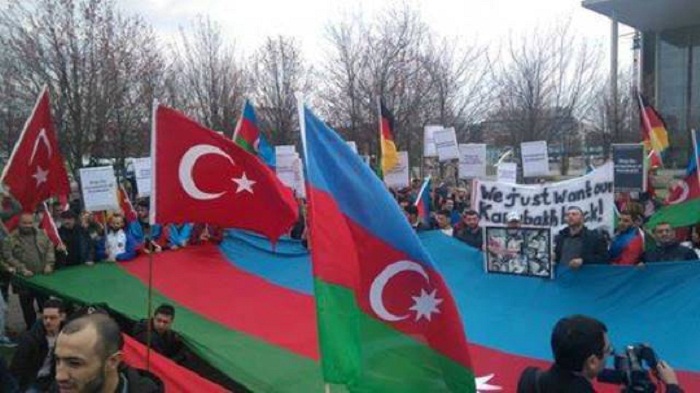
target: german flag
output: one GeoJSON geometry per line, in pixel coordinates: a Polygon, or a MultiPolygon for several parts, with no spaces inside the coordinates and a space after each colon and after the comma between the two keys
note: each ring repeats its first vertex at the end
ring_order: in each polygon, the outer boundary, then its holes
{"type": "Polygon", "coordinates": [[[638,93],[638,98],[643,142],[647,151],[650,152],[650,162],[652,166],[657,166],[662,165],[662,157],[663,153],[669,146],[667,127],[659,113],[649,104],[645,97],[638,93]]]}
{"type": "Polygon", "coordinates": [[[380,114],[379,131],[380,139],[381,165],[382,173],[384,174],[396,167],[399,163],[398,155],[396,146],[394,130],[394,117],[381,98],[379,101],[379,116],[380,114]]]}

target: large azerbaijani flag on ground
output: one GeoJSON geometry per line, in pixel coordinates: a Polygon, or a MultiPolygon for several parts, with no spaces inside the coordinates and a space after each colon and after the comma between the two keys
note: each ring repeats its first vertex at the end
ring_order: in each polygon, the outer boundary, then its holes
{"type": "MultiPolygon", "coordinates": [[[[624,266],[588,266],[576,272],[561,267],[554,281],[484,273],[482,253],[436,230],[417,234],[453,293],[461,313],[463,325],[468,327],[470,350],[477,378],[477,392],[515,392],[519,374],[527,365],[546,367],[552,358],[550,347],[551,328],[561,316],[583,313],[606,321],[615,348],[638,342],[648,343],[679,372],[681,383],[686,392],[700,392],[700,336],[696,333],[700,320],[700,279],[697,262],[661,263],[649,264],[642,270],[624,266]]],[[[237,231],[228,231],[221,246],[207,245],[154,255],[154,305],[169,301],[176,309],[174,328],[181,333],[188,347],[210,365],[240,385],[224,385],[236,392],[323,392],[312,267],[308,253],[298,241],[282,238],[274,249],[264,237],[237,231]]],[[[104,304],[123,317],[133,320],[145,318],[147,307],[148,257],[140,257],[131,262],[71,267],[27,280],[36,289],[81,303],[104,304]]],[[[620,392],[618,387],[596,386],[598,392],[620,392]]],[[[387,304],[387,310],[401,310],[400,305],[387,304]]],[[[332,387],[332,393],[343,392],[341,387],[332,387]]]]}
{"type": "Polygon", "coordinates": [[[310,238],[320,343],[322,369],[326,381],[345,386],[352,392],[475,392],[475,381],[465,333],[456,304],[442,276],[396,203],[383,184],[335,132],[304,107],[300,111],[302,137],[306,167],[310,238]]]}

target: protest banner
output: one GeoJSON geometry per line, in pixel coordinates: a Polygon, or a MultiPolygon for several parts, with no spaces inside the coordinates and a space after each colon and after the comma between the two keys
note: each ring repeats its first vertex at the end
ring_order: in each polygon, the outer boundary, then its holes
{"type": "Polygon", "coordinates": [[[459,144],[459,149],[460,155],[458,173],[460,179],[484,178],[486,175],[486,158],[487,148],[486,144],[459,144]]]}
{"type": "Polygon", "coordinates": [[[647,175],[645,168],[645,161],[644,146],[641,144],[612,144],[612,152],[614,167],[614,176],[615,190],[625,192],[641,192],[646,191],[647,175]]]}
{"type": "Polygon", "coordinates": [[[532,142],[525,142],[521,143],[521,154],[523,170],[523,176],[526,177],[549,176],[550,173],[549,168],[549,160],[547,146],[547,141],[534,141],[532,142]]]}
{"type": "Polygon", "coordinates": [[[434,139],[439,161],[443,162],[458,159],[460,155],[457,142],[455,129],[452,127],[434,131],[434,139]]]}
{"type": "Polygon", "coordinates": [[[384,174],[384,182],[388,187],[400,189],[409,186],[409,164],[408,153],[405,151],[399,151],[398,154],[399,159],[399,163],[396,167],[384,174]]]}
{"type": "Polygon", "coordinates": [[[614,213],[613,166],[610,162],[599,167],[587,175],[565,181],[540,185],[522,185],[493,181],[475,180],[473,195],[474,207],[479,213],[484,225],[505,224],[507,214],[512,211],[516,211],[522,215],[522,224],[529,226],[545,226],[555,228],[561,228],[566,225],[564,220],[566,211],[571,205],[583,209],[586,224],[591,228],[604,228],[612,233],[614,213]]]}
{"type": "Polygon", "coordinates": [[[293,189],[296,192],[297,196],[304,196],[305,194],[302,162],[297,152],[293,150],[285,148],[280,151],[276,149],[276,164],[275,171],[279,180],[288,187],[293,189]]]}
{"type": "Polygon", "coordinates": [[[435,131],[441,130],[444,128],[439,125],[426,125],[424,128],[424,148],[423,157],[437,157],[438,155],[435,143],[434,136],[435,131]]]}
{"type": "Polygon", "coordinates": [[[495,273],[510,274],[543,278],[553,278],[554,270],[552,265],[551,240],[551,228],[535,227],[529,227],[509,228],[501,226],[486,226],[485,231],[486,252],[483,254],[486,273],[495,273]]]}
{"type": "Polygon", "coordinates": [[[517,183],[517,169],[518,167],[516,163],[509,163],[503,162],[497,165],[497,181],[504,183],[510,183],[514,184],[517,183]]]}
{"type": "Polygon", "coordinates": [[[117,196],[117,183],[113,168],[109,166],[100,167],[82,168],[79,170],[81,182],[81,186],[85,210],[92,212],[118,210],[119,206],[117,196]]]}
{"type": "Polygon", "coordinates": [[[142,158],[136,158],[132,160],[134,170],[138,197],[147,197],[151,195],[151,157],[144,157],[142,158]]]}
{"type": "Polygon", "coordinates": [[[278,145],[276,146],[275,147],[275,152],[276,156],[283,155],[290,155],[296,153],[296,149],[295,145],[278,145]]]}

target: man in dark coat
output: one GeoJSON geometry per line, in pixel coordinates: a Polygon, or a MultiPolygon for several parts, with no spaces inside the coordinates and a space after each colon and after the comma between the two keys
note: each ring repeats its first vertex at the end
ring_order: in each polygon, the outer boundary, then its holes
{"type": "Polygon", "coordinates": [[[53,349],[58,335],[66,316],[63,303],[57,299],[48,299],[44,304],[42,315],[42,323],[36,325],[22,335],[10,366],[10,372],[16,379],[22,391],[33,388],[39,391],[47,391],[54,379],[53,371],[53,349]]]}
{"type": "Polygon", "coordinates": [[[577,207],[571,207],[567,210],[566,217],[567,227],[560,231],[555,238],[555,262],[566,265],[573,269],[577,269],[586,264],[605,264],[609,263],[607,244],[602,234],[596,231],[588,229],[584,224],[584,218],[582,210],[577,207]]]}
{"type": "Polygon", "coordinates": [[[172,325],[174,321],[175,311],[171,305],[165,304],[161,304],[155,311],[152,319],[139,321],[134,327],[132,336],[141,343],[148,344],[149,329],[148,325],[150,322],[150,346],[157,352],[171,359],[180,364],[186,363],[187,359],[187,354],[182,340],[179,334],[172,330],[172,325]]]}
{"type": "Polygon", "coordinates": [[[86,264],[92,264],[94,259],[94,252],[91,248],[91,240],[87,230],[77,223],[77,216],[75,212],[69,210],[61,213],[61,226],[58,230],[63,245],[56,247],[56,268],[86,264]]]}
{"type": "Polygon", "coordinates": [[[641,260],[646,263],[653,262],[688,261],[698,260],[697,254],[690,248],[682,245],[675,239],[675,232],[669,223],[661,222],[656,225],[653,230],[656,246],[654,249],[644,252],[641,260]]]}
{"type": "Polygon", "coordinates": [[[483,247],[483,233],[482,229],[479,225],[479,214],[474,210],[466,210],[463,214],[462,220],[455,226],[453,236],[467,244],[481,251],[483,247]]]}

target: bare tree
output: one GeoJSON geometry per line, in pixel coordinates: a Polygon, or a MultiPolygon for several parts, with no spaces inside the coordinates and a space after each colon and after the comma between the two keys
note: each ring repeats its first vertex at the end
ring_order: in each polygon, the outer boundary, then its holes
{"type": "Polygon", "coordinates": [[[617,101],[612,97],[609,81],[600,87],[600,91],[596,95],[594,108],[589,114],[589,121],[593,132],[586,135],[587,146],[600,148],[604,157],[609,159],[611,152],[611,143],[634,143],[639,142],[640,138],[638,131],[639,117],[636,93],[630,72],[622,72],[618,75],[619,87],[620,85],[617,101]]]}
{"type": "Polygon", "coordinates": [[[166,85],[167,101],[172,105],[190,114],[208,127],[232,137],[246,90],[243,68],[239,66],[236,60],[234,47],[223,40],[220,26],[208,18],[199,17],[187,31],[180,29],[180,42],[171,49],[173,61],[169,70],[166,85]]]}
{"type": "Polygon", "coordinates": [[[250,63],[250,74],[253,96],[255,100],[263,128],[268,131],[274,144],[295,144],[298,138],[294,136],[298,126],[297,104],[295,96],[296,92],[307,93],[311,90],[309,77],[311,70],[304,66],[300,47],[293,38],[278,36],[268,38],[252,57],[250,63]]]}
{"type": "MultiPolygon", "coordinates": [[[[17,0],[12,0],[0,14],[0,45],[5,49],[8,59],[2,71],[10,80],[5,81],[13,98],[29,107],[44,84],[50,87],[53,97],[54,114],[62,147],[71,170],[75,175],[85,159],[104,154],[104,143],[112,143],[116,139],[105,134],[113,128],[117,134],[145,131],[143,124],[149,120],[138,115],[138,124],[125,123],[118,114],[133,110],[136,97],[146,97],[142,94],[144,86],[139,79],[142,73],[152,73],[159,65],[154,33],[141,18],[120,14],[111,0],[38,0],[30,4],[17,0]]],[[[131,149],[120,149],[122,162],[125,155],[142,153],[142,144],[131,143],[131,149]]]]}
{"type": "Polygon", "coordinates": [[[485,51],[480,47],[438,37],[423,22],[419,13],[405,5],[388,9],[369,22],[360,15],[351,16],[339,23],[327,26],[327,37],[331,46],[324,69],[325,88],[320,93],[325,102],[326,117],[348,138],[355,140],[364,152],[378,152],[377,133],[378,116],[377,99],[382,96],[394,113],[397,138],[400,149],[407,150],[414,161],[422,156],[422,127],[430,122],[454,126],[462,139],[466,139],[467,124],[475,120],[488,101],[485,94],[488,71],[485,51]]]}
{"type": "Polygon", "coordinates": [[[501,63],[493,67],[494,79],[498,93],[497,104],[489,119],[500,132],[500,136],[509,144],[517,149],[522,141],[546,140],[552,145],[559,145],[561,150],[561,171],[566,174],[571,147],[577,145],[577,120],[586,117],[594,104],[593,96],[599,90],[601,49],[577,38],[571,28],[570,19],[549,29],[539,30],[517,41],[511,40],[508,50],[501,63]]]}

